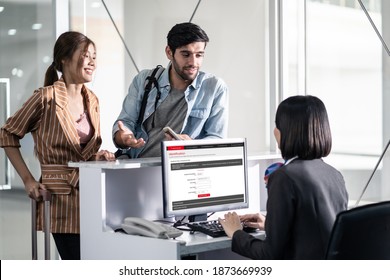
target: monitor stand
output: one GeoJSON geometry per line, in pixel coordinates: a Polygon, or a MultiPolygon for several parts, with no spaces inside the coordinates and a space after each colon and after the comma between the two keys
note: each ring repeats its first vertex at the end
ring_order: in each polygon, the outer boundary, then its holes
{"type": "Polygon", "coordinates": [[[204,214],[192,215],[188,217],[188,221],[191,222],[195,222],[206,221],[207,219],[207,213],[204,214]]]}

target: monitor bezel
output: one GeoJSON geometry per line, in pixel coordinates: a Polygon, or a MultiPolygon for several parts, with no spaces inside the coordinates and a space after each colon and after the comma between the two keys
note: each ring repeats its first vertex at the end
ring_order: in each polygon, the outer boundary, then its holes
{"type": "Polygon", "coordinates": [[[247,146],[246,138],[227,138],[223,139],[207,139],[185,140],[161,141],[161,159],[162,181],[163,207],[163,212],[164,218],[180,217],[187,216],[203,215],[207,213],[210,213],[226,211],[231,211],[249,208],[248,173],[247,146]],[[166,175],[167,170],[166,169],[168,159],[166,157],[166,148],[170,146],[197,145],[224,144],[229,144],[231,143],[235,144],[238,143],[243,144],[244,173],[245,189],[245,199],[243,202],[219,205],[178,210],[170,210],[168,206],[169,200],[169,194],[166,175]]]}

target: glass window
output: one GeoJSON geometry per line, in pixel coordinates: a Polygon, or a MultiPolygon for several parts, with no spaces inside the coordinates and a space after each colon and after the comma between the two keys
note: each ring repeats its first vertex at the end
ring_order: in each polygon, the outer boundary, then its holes
{"type": "MultiPolygon", "coordinates": [[[[294,94],[309,94],[318,96],[323,100],[327,108],[331,124],[333,141],[332,154],[325,159],[343,173],[352,202],[358,198],[369,179],[383,148],[383,133],[384,121],[383,102],[384,90],[382,85],[383,73],[382,60],[383,46],[372,26],[358,2],[353,5],[351,1],[333,1],[298,0],[283,2],[284,66],[287,70],[285,76],[283,97],[294,94]]],[[[384,167],[381,163],[362,200],[376,201],[385,200],[386,194],[384,180],[379,174],[384,174],[384,167]]],[[[382,30],[382,22],[380,1],[364,1],[365,6],[371,18],[378,30],[382,30]]]]}
{"type": "MultiPolygon", "coordinates": [[[[38,0],[34,1],[0,1],[0,128],[9,116],[15,113],[32,94],[35,89],[43,86],[45,73],[48,67],[52,62],[52,51],[55,39],[53,9],[51,0],[38,0]]],[[[31,259],[31,208],[30,201],[24,189],[24,184],[5,156],[4,149],[0,148],[0,188],[7,189],[11,186],[11,190],[1,191],[0,196],[0,260],[22,260],[31,259]]],[[[32,174],[38,179],[40,175],[40,165],[33,152],[34,144],[31,134],[27,134],[21,141],[21,153],[32,174]]],[[[51,243],[51,255],[53,259],[59,259],[54,243],[51,243]]],[[[38,249],[40,259],[43,259],[43,250],[38,249]]],[[[38,241],[43,236],[38,232],[38,241]]]]}
{"type": "Polygon", "coordinates": [[[104,2],[88,0],[83,1],[71,0],[71,28],[85,33],[97,43],[98,61],[98,69],[93,84],[93,88],[99,97],[101,105],[103,145],[112,150],[111,128],[121,109],[123,99],[132,80],[139,70],[153,68],[159,64],[167,67],[168,61],[165,55],[166,37],[170,29],[177,23],[188,21],[198,24],[205,30],[210,39],[206,52],[202,70],[219,76],[229,85],[230,94],[229,137],[248,137],[248,150],[252,152],[268,150],[269,140],[267,106],[267,54],[268,50],[267,17],[268,10],[267,1],[248,0],[244,6],[240,1],[232,0],[199,1],[163,0],[109,0],[104,2]]]}
{"type": "MultiPolygon", "coordinates": [[[[9,114],[13,115],[32,94],[34,90],[42,86],[44,81],[44,76],[48,66],[52,63],[52,50],[55,39],[54,32],[54,17],[52,14],[52,1],[48,0],[42,0],[38,1],[0,1],[0,80],[7,81],[7,89],[9,86],[9,100],[5,100],[2,93],[1,114],[4,114],[4,103],[8,103],[10,109],[9,114]]],[[[33,174],[39,177],[39,165],[33,153],[33,141],[30,133],[21,140],[21,151],[27,164],[30,168],[33,174]]],[[[22,181],[12,167],[11,169],[11,181],[13,187],[24,188],[22,181]]]]}
{"type": "MultiPolygon", "coordinates": [[[[381,108],[382,86],[382,69],[381,65],[382,53],[382,46],[370,24],[361,9],[351,9],[345,6],[324,4],[307,1],[307,92],[321,97],[327,106],[332,123],[334,144],[332,152],[344,153],[367,154],[380,153],[382,145],[382,112],[381,108]]],[[[371,13],[371,16],[379,17],[380,23],[380,13],[371,13]]]]}
{"type": "MultiPolygon", "coordinates": [[[[323,3],[313,3],[307,0],[307,92],[318,96],[326,103],[332,128],[333,142],[333,155],[327,159],[343,172],[352,201],[358,198],[368,180],[382,147],[382,45],[365,15],[359,7],[352,9],[343,5],[330,5],[323,3]]],[[[364,199],[377,201],[382,199],[377,187],[370,186],[364,199]]],[[[375,21],[380,23],[381,14],[377,12],[369,12],[375,21]]]]}

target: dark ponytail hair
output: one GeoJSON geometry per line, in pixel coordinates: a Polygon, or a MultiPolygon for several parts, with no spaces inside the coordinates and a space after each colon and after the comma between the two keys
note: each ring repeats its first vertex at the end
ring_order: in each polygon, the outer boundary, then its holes
{"type": "MultiPolygon", "coordinates": [[[[95,43],[82,33],[74,31],[69,31],[60,35],[56,41],[54,48],[53,55],[53,62],[48,68],[45,75],[44,86],[53,85],[58,79],[58,75],[56,71],[63,72],[63,61],[71,60],[73,55],[81,44],[84,46],[84,50],[87,51],[88,47],[92,44],[96,49],[95,43]]],[[[80,56],[79,64],[82,65],[82,60],[80,56]]]]}

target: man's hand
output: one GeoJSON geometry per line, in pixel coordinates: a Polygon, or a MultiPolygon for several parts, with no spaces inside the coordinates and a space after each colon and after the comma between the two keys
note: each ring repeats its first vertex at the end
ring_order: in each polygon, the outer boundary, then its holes
{"type": "MultiPolygon", "coordinates": [[[[182,140],[192,140],[192,138],[186,134],[178,134],[182,140]]],[[[169,134],[167,133],[165,133],[165,140],[169,141],[176,140],[176,139],[169,134]]]]}
{"type": "Polygon", "coordinates": [[[115,137],[114,137],[116,144],[122,148],[139,148],[145,145],[145,142],[143,138],[136,139],[132,131],[129,130],[122,122],[123,121],[118,121],[118,126],[119,130],[115,133],[115,137]]]}

